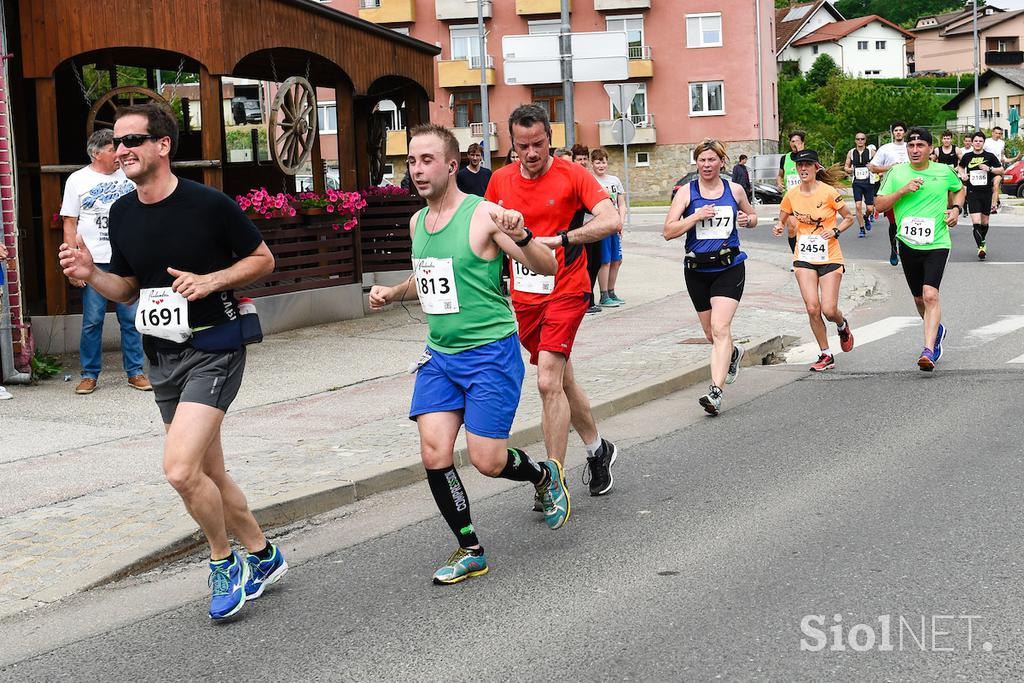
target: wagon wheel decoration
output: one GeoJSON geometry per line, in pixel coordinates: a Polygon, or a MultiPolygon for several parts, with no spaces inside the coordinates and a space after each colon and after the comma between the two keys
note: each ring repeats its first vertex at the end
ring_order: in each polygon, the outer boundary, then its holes
{"type": "Polygon", "coordinates": [[[315,92],[309,81],[301,77],[290,77],[282,83],[274,99],[269,116],[268,135],[273,158],[283,173],[294,176],[301,165],[309,159],[317,131],[317,110],[315,92]]]}
{"type": "Polygon", "coordinates": [[[105,93],[91,106],[87,120],[87,129],[89,135],[100,129],[113,129],[116,111],[121,107],[152,102],[166,105],[167,101],[155,91],[139,86],[121,86],[110,90],[105,93]]]}

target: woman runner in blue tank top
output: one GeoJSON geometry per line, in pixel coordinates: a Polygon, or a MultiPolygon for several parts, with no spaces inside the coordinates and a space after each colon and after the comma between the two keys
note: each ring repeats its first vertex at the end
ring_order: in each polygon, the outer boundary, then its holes
{"type": "Polygon", "coordinates": [[[664,239],[671,240],[685,235],[684,280],[706,337],[712,343],[711,366],[712,383],[707,394],[699,398],[700,405],[712,416],[720,412],[723,385],[732,383],[736,378],[744,350],[732,343],[731,324],[743,292],[746,254],[740,250],[738,227],[751,228],[757,226],[757,216],[741,185],[722,179],[721,174],[727,156],[724,146],[716,140],[705,139],[693,150],[699,177],[679,190],[670,207],[663,231],[664,239]]]}

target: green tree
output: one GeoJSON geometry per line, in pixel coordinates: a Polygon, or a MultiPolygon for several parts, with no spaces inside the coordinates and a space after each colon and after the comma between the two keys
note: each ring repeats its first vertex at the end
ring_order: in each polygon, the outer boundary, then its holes
{"type": "Polygon", "coordinates": [[[852,18],[874,14],[881,16],[894,23],[910,27],[921,17],[932,15],[963,8],[963,2],[956,0],[903,0],[896,2],[889,0],[839,0],[834,3],[835,8],[847,18],[852,18]]]}
{"type": "Polygon", "coordinates": [[[825,85],[832,76],[842,73],[833,58],[826,53],[822,53],[816,60],[807,74],[806,79],[809,84],[814,87],[819,88],[825,85]]]}

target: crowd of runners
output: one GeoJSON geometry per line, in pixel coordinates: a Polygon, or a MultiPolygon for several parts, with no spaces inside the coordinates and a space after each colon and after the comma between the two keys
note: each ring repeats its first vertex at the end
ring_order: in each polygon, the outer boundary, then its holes
{"type": "MultiPolygon", "coordinates": [[[[571,425],[585,451],[585,479],[592,497],[611,492],[618,448],[600,432],[571,358],[577,331],[592,305],[615,306],[615,275],[621,261],[622,189],[603,151],[578,149],[565,159],[551,154],[551,126],[545,109],[533,104],[518,107],[508,119],[515,159],[484,179],[477,160],[460,172],[460,146],[450,130],[433,124],[411,130],[408,155],[409,179],[427,205],[411,218],[412,274],[397,286],[374,286],[368,294],[371,309],[417,299],[427,318],[426,349],[409,370],[416,375],[408,417],[416,423],[429,490],[456,540],[456,549],[432,576],[437,584],[453,584],[488,572],[488,558],[472,521],[470,497],[454,461],[455,440],[465,426],[469,462],[483,475],[531,484],[531,501],[550,529],[562,529],[573,513],[565,472],[571,425]],[[541,460],[507,444],[526,375],[521,347],[535,367],[542,410],[544,456],[541,460]],[[502,290],[505,259],[511,258],[509,293],[502,290]]],[[[110,262],[99,268],[82,237],[61,245],[59,259],[66,275],[88,284],[112,302],[139,301],[136,320],[151,366],[150,381],[166,430],[163,470],[210,543],[211,618],[229,617],[283,576],[288,567],[279,549],[265,538],[241,491],[225,470],[220,428],[241,383],[247,344],[259,339],[258,327],[233,292],[274,269],[274,256],[239,207],[222,193],[173,175],[170,165],[179,133],[173,117],[156,105],[140,105],[119,111],[111,141],[121,168],[137,189],[114,202],[109,215],[110,262]],[[247,549],[244,557],[231,549],[229,533],[247,549]]],[[[854,225],[865,238],[878,214],[889,216],[890,263],[902,266],[914,303],[924,322],[924,347],[916,364],[930,372],[939,360],[947,331],[942,322],[939,290],[950,247],[950,230],[964,211],[970,214],[979,257],[985,259],[988,217],[997,207],[997,182],[1008,162],[999,136],[973,135],[969,149],[958,149],[948,131],[936,147],[929,130],[895,123],[891,142],[873,150],[860,132],[844,163],[826,168],[798,131],[780,162],[778,182],[785,192],[772,233],[789,239],[794,274],[821,354],[809,369],[821,372],[834,367],[836,350],[829,346],[826,320],[836,326],[841,352],[855,348],[852,326],[838,306],[845,265],[840,240],[854,225]],[[857,209],[849,211],[837,184],[850,175],[857,209]]],[[[760,224],[744,187],[721,177],[730,156],[722,143],[708,138],[693,150],[698,176],[676,192],[664,224],[664,240],[683,238],[682,278],[711,349],[711,385],[698,404],[712,416],[722,411],[724,387],[735,382],[745,353],[730,331],[744,292],[746,255],[739,234],[760,224]]]]}

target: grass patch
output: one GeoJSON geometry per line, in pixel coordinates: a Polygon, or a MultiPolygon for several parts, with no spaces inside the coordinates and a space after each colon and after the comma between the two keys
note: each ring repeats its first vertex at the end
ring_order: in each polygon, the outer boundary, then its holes
{"type": "Polygon", "coordinates": [[[671,202],[667,200],[638,200],[630,202],[630,206],[635,208],[640,207],[664,207],[666,208],[670,206],[671,202]]]}

